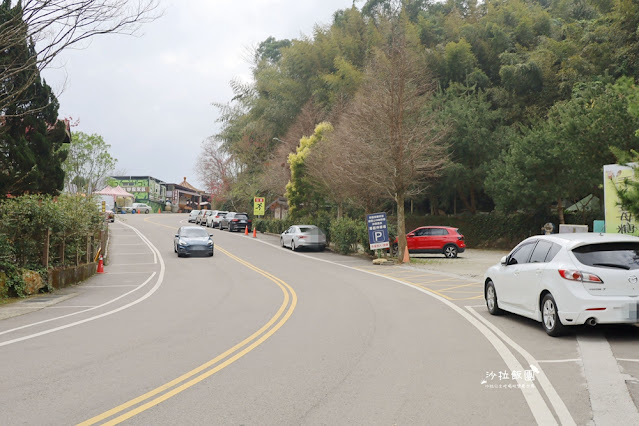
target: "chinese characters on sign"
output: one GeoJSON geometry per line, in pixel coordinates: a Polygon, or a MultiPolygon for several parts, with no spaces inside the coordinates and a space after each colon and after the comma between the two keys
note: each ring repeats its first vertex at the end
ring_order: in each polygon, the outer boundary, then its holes
{"type": "Polygon", "coordinates": [[[634,235],[636,230],[634,219],[631,213],[626,211],[622,211],[619,217],[620,223],[617,229],[617,233],[622,234],[630,234],[634,235]]]}
{"type": "Polygon", "coordinates": [[[370,247],[371,250],[386,248],[390,248],[389,240],[387,222],[386,213],[384,212],[367,215],[367,225],[369,237],[370,247]]]}
{"type": "Polygon", "coordinates": [[[610,233],[614,233],[636,235],[639,229],[636,225],[636,218],[630,213],[622,209],[617,190],[624,187],[627,180],[635,180],[633,167],[613,164],[615,165],[604,165],[604,193],[605,215],[605,232],[610,233]]]}

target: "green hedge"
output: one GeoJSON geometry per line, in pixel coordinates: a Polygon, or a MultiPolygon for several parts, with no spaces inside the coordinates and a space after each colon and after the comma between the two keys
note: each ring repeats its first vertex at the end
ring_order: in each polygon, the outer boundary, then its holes
{"type": "Polygon", "coordinates": [[[0,270],[6,274],[9,295],[23,296],[24,284],[21,278],[21,271],[25,269],[37,271],[46,277],[46,272],[42,268],[46,229],[50,229],[49,250],[49,264],[53,267],[75,263],[76,256],[83,258],[86,254],[87,235],[95,235],[104,225],[104,220],[94,199],[79,196],[63,195],[54,198],[49,196],[37,195],[27,195],[4,200],[0,204],[0,270]],[[64,247],[65,263],[61,262],[60,253],[64,247]]]}
{"type": "MultiPolygon", "coordinates": [[[[511,249],[522,240],[530,236],[541,234],[541,229],[544,224],[549,222],[555,224],[555,233],[558,229],[559,219],[557,215],[516,213],[508,214],[493,212],[488,214],[449,216],[407,216],[406,221],[406,231],[408,232],[420,226],[435,225],[457,227],[465,237],[466,244],[470,248],[482,248],[511,249]]],[[[591,232],[594,219],[604,219],[594,215],[568,214],[564,216],[566,223],[588,225],[591,232]]],[[[391,220],[396,221],[396,217],[391,220]]]]}
{"type": "Polygon", "coordinates": [[[358,238],[361,233],[357,231],[361,228],[360,223],[350,218],[342,218],[331,221],[330,230],[332,237],[332,241],[336,249],[339,253],[346,254],[352,253],[357,251],[358,238]]]}
{"type": "MultiPolygon", "coordinates": [[[[489,214],[464,215],[452,216],[406,215],[406,233],[418,227],[432,225],[457,227],[465,237],[466,244],[470,248],[479,248],[510,249],[522,240],[532,235],[540,235],[542,226],[546,223],[551,222],[558,228],[559,219],[556,215],[540,214],[526,214],[522,213],[508,214],[494,212],[489,214]]],[[[347,254],[355,252],[359,244],[368,254],[374,254],[369,249],[368,232],[364,219],[335,219],[326,214],[321,214],[316,217],[304,217],[294,221],[277,219],[271,220],[258,219],[253,222],[258,231],[279,234],[294,224],[311,224],[316,225],[326,233],[328,241],[332,244],[338,252],[347,254]]],[[[601,218],[596,216],[568,215],[564,216],[567,223],[576,224],[587,224],[592,232],[592,221],[601,218]]],[[[397,217],[388,217],[389,238],[392,242],[397,235],[397,217]]]]}

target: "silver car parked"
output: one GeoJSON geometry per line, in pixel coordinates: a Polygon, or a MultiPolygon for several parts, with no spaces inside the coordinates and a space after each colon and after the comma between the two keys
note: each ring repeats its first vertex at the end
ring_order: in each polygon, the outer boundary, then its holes
{"type": "Polygon", "coordinates": [[[326,236],[321,229],[314,225],[293,225],[281,234],[280,241],[282,247],[289,247],[294,251],[295,251],[302,247],[315,249],[321,251],[325,249],[327,243],[326,240],[326,236]]]}

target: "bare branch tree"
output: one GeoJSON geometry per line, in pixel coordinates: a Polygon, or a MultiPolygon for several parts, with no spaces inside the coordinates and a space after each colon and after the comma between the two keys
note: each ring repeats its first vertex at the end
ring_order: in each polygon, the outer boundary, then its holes
{"type": "Polygon", "coordinates": [[[202,150],[197,162],[196,169],[198,176],[212,196],[214,201],[220,201],[226,197],[230,191],[231,183],[237,174],[237,169],[234,164],[232,158],[221,149],[221,143],[214,138],[208,138],[202,144],[202,150]]]}
{"type": "Polygon", "coordinates": [[[366,197],[373,194],[396,201],[397,207],[400,260],[406,248],[404,204],[407,197],[423,192],[428,188],[429,180],[438,175],[447,161],[446,148],[443,142],[444,133],[426,108],[433,87],[418,54],[410,49],[399,18],[396,22],[390,23],[388,43],[384,49],[376,51],[366,71],[364,83],[330,138],[331,142],[318,147],[317,151],[325,150],[312,170],[317,171],[321,168],[316,165],[320,162],[325,170],[319,178],[336,191],[345,191],[355,197],[366,197]]]}
{"type": "Polygon", "coordinates": [[[5,52],[32,43],[35,47],[35,53],[26,61],[3,62],[0,67],[0,113],[4,114],[8,105],[17,102],[29,102],[21,97],[39,76],[39,71],[50,65],[61,52],[70,47],[78,46],[81,42],[97,35],[114,33],[131,35],[136,33],[142,24],[150,22],[161,16],[157,0],[23,0],[19,2],[6,2],[0,6],[3,15],[0,20],[0,51],[5,52]],[[14,76],[26,73],[27,77],[18,79],[20,83],[16,85],[14,76]]]}

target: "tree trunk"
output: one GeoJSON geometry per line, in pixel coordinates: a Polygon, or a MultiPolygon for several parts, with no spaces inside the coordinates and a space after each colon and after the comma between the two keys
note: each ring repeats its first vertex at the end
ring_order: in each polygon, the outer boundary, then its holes
{"type": "Polygon", "coordinates": [[[475,184],[470,183],[470,189],[469,187],[470,193],[470,199],[471,209],[470,211],[472,215],[476,214],[477,208],[476,191],[474,185],[475,184]]]}
{"type": "Polygon", "coordinates": [[[561,197],[558,197],[557,206],[557,210],[559,218],[559,223],[561,224],[565,224],[564,210],[562,201],[561,197]]]}
{"type": "Polygon", "coordinates": [[[407,250],[407,241],[405,229],[405,205],[404,207],[405,198],[404,194],[396,194],[397,214],[397,222],[398,244],[398,259],[401,264],[403,262],[404,254],[405,250],[407,250]]]}
{"type": "Polygon", "coordinates": [[[464,207],[467,211],[472,212],[472,206],[470,201],[465,197],[460,188],[458,188],[457,191],[458,196],[460,200],[461,200],[464,207]]]}

